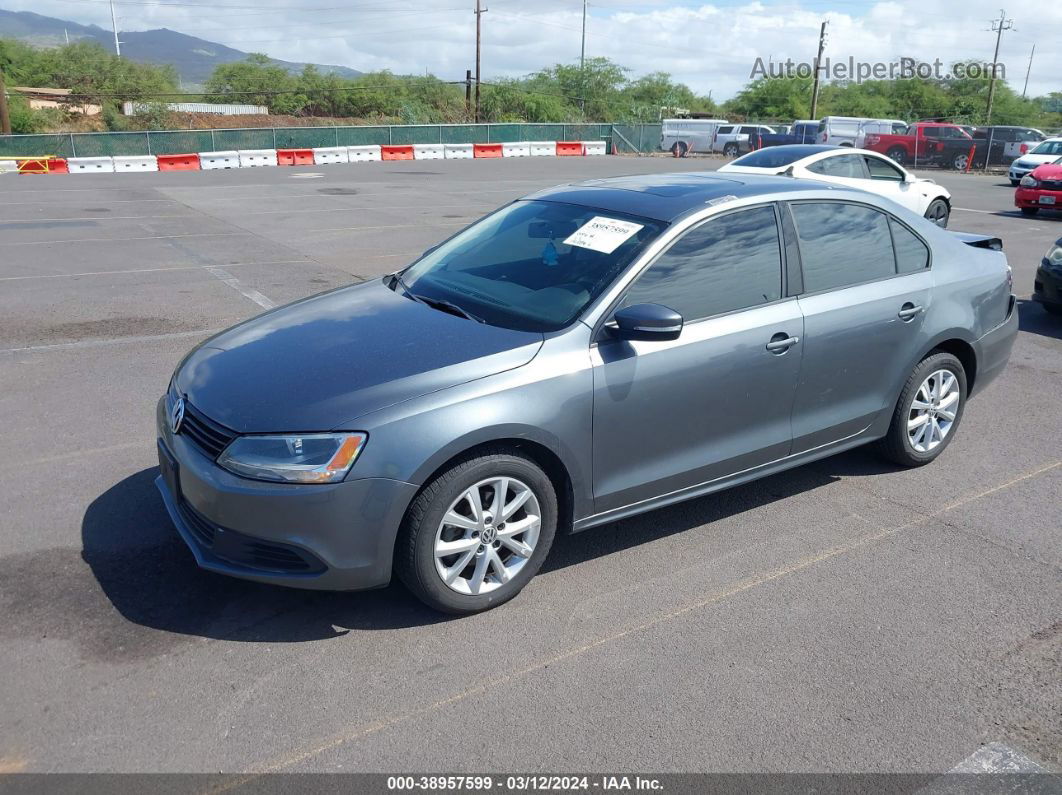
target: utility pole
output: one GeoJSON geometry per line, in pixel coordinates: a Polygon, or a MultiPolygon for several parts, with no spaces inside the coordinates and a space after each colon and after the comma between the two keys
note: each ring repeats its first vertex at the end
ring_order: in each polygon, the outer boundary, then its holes
{"type": "Polygon", "coordinates": [[[581,92],[580,103],[581,111],[585,114],[585,100],[586,86],[585,63],[586,41],[587,0],[583,0],[582,17],[582,33],[580,63],[580,74],[581,92]]]}
{"type": "Polygon", "coordinates": [[[472,109],[472,72],[469,68],[467,71],[466,69],[465,90],[466,113],[470,118],[472,109]]]}
{"type": "Polygon", "coordinates": [[[10,119],[8,111],[6,91],[2,69],[0,69],[0,134],[9,135],[12,133],[10,119]]]}
{"type": "Polygon", "coordinates": [[[475,71],[475,122],[480,122],[480,94],[481,72],[481,22],[482,14],[489,10],[481,7],[481,0],[476,0],[476,48],[475,71]]]}
{"type": "Polygon", "coordinates": [[[120,43],[117,29],[114,5],[114,0],[110,0],[110,10],[116,55],[119,57],[121,56],[120,47],[120,43]]]}
{"type": "Polygon", "coordinates": [[[991,31],[997,33],[997,37],[992,65],[987,104],[986,117],[986,126],[991,125],[995,88],[998,58],[1002,33],[1013,28],[1013,20],[1007,19],[1005,10],[1001,10],[1001,15],[999,20],[993,20],[991,24],[991,31]]]}
{"type": "Polygon", "coordinates": [[[1029,60],[1022,96],[1023,99],[1026,98],[1027,91],[1033,58],[1035,54],[1035,44],[1033,44],[1030,55],[1029,60]]]}
{"type": "Polygon", "coordinates": [[[814,64],[814,71],[813,92],[811,102],[811,106],[810,119],[817,119],[817,109],[819,93],[820,79],[820,67],[825,43],[826,29],[829,20],[825,20],[821,23],[817,55],[814,64]]]}

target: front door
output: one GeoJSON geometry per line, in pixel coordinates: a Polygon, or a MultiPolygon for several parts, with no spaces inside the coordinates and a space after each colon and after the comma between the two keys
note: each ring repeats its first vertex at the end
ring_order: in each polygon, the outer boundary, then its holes
{"type": "Polygon", "coordinates": [[[629,289],[619,306],[647,303],[664,304],[683,315],[685,325],[678,339],[665,342],[626,342],[603,333],[592,352],[594,378],[593,473],[596,512],[603,512],[690,487],[787,456],[791,443],[790,416],[795,385],[799,376],[803,322],[796,299],[786,298],[776,208],[768,204],[717,216],[690,230],[654,261],[629,289]]]}

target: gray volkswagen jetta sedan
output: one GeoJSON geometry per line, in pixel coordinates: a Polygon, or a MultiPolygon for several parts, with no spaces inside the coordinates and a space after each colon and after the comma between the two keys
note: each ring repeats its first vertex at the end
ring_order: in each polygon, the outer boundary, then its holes
{"type": "Polygon", "coordinates": [[[318,589],[360,589],[386,585],[394,573],[429,606],[469,614],[500,604],[518,593],[542,566],[557,532],[579,531],[756,479],[873,441],[894,463],[925,465],[941,454],[958,431],[966,401],[1002,371],[1017,333],[1009,264],[996,238],[950,233],[874,194],[790,178],[689,173],[615,178],[557,187],[508,204],[438,245],[401,272],[306,299],[261,315],[203,342],[183,359],[157,409],[160,490],[173,522],[203,568],[256,581],[318,589]]]}

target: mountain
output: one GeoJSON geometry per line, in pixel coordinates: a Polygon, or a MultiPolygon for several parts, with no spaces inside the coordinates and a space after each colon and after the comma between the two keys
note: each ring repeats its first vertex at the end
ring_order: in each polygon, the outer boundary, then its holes
{"type": "MultiPolygon", "coordinates": [[[[186,89],[202,85],[217,65],[244,60],[249,54],[221,44],[167,29],[163,28],[147,31],[124,31],[119,33],[122,56],[138,62],[174,65],[186,89]]],[[[28,12],[13,12],[0,9],[0,37],[16,38],[38,47],[51,47],[63,45],[69,36],[69,42],[89,40],[98,42],[108,49],[114,49],[113,32],[94,25],[87,25],[28,12]]],[[[355,77],[363,73],[343,66],[314,64],[322,73],[334,73],[342,77],[355,77]]],[[[273,59],[274,63],[293,72],[301,71],[307,64],[273,59]]]]}

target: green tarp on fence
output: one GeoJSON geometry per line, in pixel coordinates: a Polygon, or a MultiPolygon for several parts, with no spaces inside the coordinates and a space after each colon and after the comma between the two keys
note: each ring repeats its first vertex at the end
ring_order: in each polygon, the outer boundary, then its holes
{"type": "Polygon", "coordinates": [[[660,138],[660,124],[513,124],[481,124],[382,126],[308,127],[182,131],[89,133],[0,136],[0,156],[42,156],[73,157],[195,153],[199,152],[259,149],[434,143],[493,143],[500,142],[605,140],[609,150],[624,153],[657,151],[660,138]]]}

